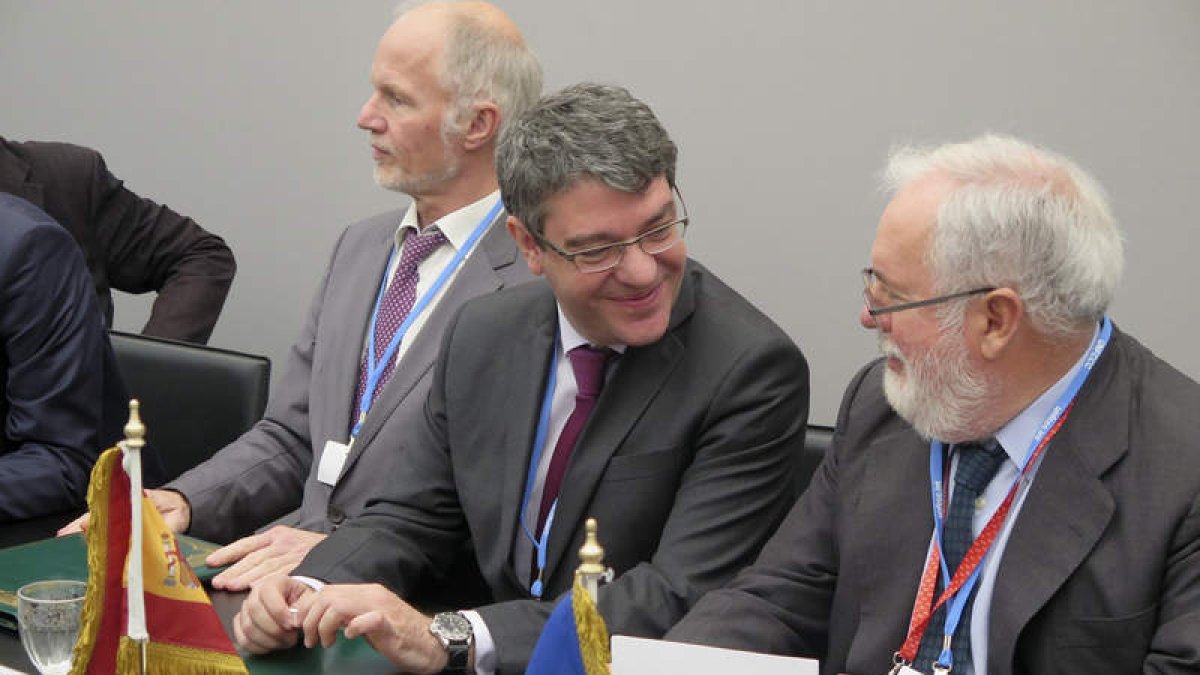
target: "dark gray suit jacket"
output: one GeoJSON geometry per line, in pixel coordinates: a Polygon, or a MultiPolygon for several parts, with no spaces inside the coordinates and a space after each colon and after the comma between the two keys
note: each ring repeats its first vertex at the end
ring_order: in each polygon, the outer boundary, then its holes
{"type": "Polygon", "coordinates": [[[284,524],[319,532],[331,532],[347,518],[359,514],[368,500],[381,492],[399,462],[400,445],[420,422],[440,338],[452,315],[466,300],[532,278],[503,225],[506,217],[502,212],[464,263],[401,360],[368,416],[335,488],[317,481],[317,470],[326,440],[347,441],[363,346],[378,285],[385,272],[401,211],[392,211],[353,225],[342,234],[312,305],[302,333],[291,349],[282,377],[274,388],[264,419],[216,455],[167,486],[187,496],[193,512],[190,534],[221,542],[242,536],[280,517],[284,524]]]}
{"type": "MultiPolygon", "coordinates": [[[[998,570],[988,629],[988,675],[1019,673],[1067,673],[1071,674],[1200,673],[1200,386],[1165,364],[1132,338],[1116,331],[1062,428],[1048,448],[1015,523],[998,570]]],[[[928,447],[891,409],[881,391],[882,362],[875,362],[852,380],[840,412],[833,448],[810,487],[755,563],[724,589],[710,594],[668,635],[668,639],[822,658],[822,673],[884,673],[904,638],[933,525],[929,502],[928,447]]]]}
{"type": "MultiPolygon", "coordinates": [[[[772,322],[698,264],[689,262],[667,333],[653,345],[629,348],[616,365],[569,462],[548,546],[546,599],[553,599],[571,586],[586,517],[597,518],[607,561],[620,576],[601,590],[599,606],[613,633],[660,637],[705,591],[719,586],[752,560],[793,500],[792,459],[802,446],[808,406],[808,366],[794,343],[772,322]]],[[[494,639],[501,672],[522,671],[553,603],[530,599],[526,575],[515,573],[513,559],[522,495],[557,322],[556,303],[548,286],[537,282],[470,302],[447,332],[428,403],[423,434],[404,444],[403,460],[381,500],[315,548],[295,573],[333,582],[379,581],[407,597],[451,563],[468,536],[496,603],[478,608],[494,639]]]]}

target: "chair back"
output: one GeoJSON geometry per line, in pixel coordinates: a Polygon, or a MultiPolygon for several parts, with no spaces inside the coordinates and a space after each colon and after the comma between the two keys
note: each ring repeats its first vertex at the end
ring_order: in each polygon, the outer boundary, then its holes
{"type": "Polygon", "coordinates": [[[110,338],[120,370],[130,395],[140,401],[142,419],[147,429],[147,446],[159,455],[166,469],[166,479],[170,480],[203,461],[247,430],[262,417],[268,397],[271,361],[263,356],[110,330],[110,338]]]}
{"type": "Polygon", "coordinates": [[[824,457],[830,450],[834,431],[832,427],[816,425],[807,425],[804,445],[802,450],[795,458],[796,493],[797,497],[804,492],[824,457]]]}

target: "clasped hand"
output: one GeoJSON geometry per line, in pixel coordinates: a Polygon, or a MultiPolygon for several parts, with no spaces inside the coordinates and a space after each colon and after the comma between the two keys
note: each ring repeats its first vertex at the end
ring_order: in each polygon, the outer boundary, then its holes
{"type": "Polygon", "coordinates": [[[350,640],[363,635],[374,648],[403,670],[418,673],[438,673],[446,666],[447,655],[440,642],[429,631],[431,620],[379,584],[345,585],[327,585],[319,593],[294,578],[275,575],[254,586],[233,622],[234,638],[248,652],[258,654],[294,646],[302,639],[306,647],[334,645],[340,628],[350,640]]]}

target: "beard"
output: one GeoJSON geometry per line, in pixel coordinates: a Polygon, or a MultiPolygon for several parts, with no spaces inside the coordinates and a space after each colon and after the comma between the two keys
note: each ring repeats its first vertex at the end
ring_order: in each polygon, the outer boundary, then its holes
{"type": "Polygon", "coordinates": [[[454,145],[461,137],[445,120],[440,131],[441,143],[443,151],[441,165],[417,174],[399,166],[399,155],[396,149],[382,139],[372,136],[372,140],[390,155],[394,162],[389,165],[375,165],[374,170],[374,180],[380,187],[412,196],[426,195],[437,191],[443,186],[459,177],[462,171],[463,157],[455,153],[454,145]]]}
{"type": "Polygon", "coordinates": [[[427,194],[459,176],[461,172],[461,162],[448,156],[442,166],[436,169],[419,174],[408,173],[396,166],[387,167],[376,165],[374,169],[374,180],[380,187],[412,196],[427,194]]]}
{"type": "Polygon", "coordinates": [[[923,353],[911,358],[906,357],[882,332],[879,336],[879,348],[884,355],[899,360],[903,366],[903,372],[899,373],[885,366],[883,385],[886,398],[898,415],[909,423],[919,435],[928,440],[936,439],[950,443],[965,441],[977,437],[981,425],[980,413],[984,408],[989,392],[983,377],[971,366],[961,332],[961,326],[943,326],[935,344],[923,353]]]}

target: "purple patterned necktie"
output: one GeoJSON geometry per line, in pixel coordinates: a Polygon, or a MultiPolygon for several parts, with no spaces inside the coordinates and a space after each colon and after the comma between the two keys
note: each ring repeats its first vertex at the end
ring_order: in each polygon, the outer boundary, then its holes
{"type": "Polygon", "coordinates": [[[577,386],[575,405],[556,443],[543,486],[536,532],[541,533],[552,505],[559,495],[561,483],[571,454],[578,438],[594,408],[604,382],[605,366],[613,350],[585,345],[572,349],[568,354],[574,373],[577,386]]]}
{"type": "MultiPolygon", "coordinates": [[[[430,229],[423,233],[410,232],[404,240],[400,259],[389,285],[380,301],[373,339],[376,358],[381,359],[397,330],[407,317],[415,301],[419,276],[417,271],[418,265],[448,240],[438,229],[430,229]]],[[[358,381],[351,424],[352,429],[365,393],[368,371],[367,354],[364,350],[358,381]]],[[[376,400],[380,392],[392,375],[396,359],[392,358],[388,362],[375,387],[372,400],[376,400]]]]}

